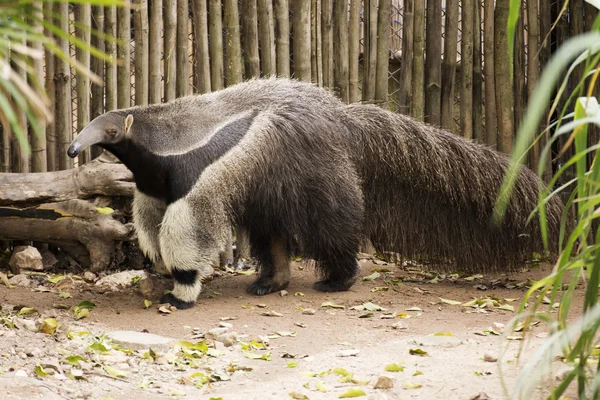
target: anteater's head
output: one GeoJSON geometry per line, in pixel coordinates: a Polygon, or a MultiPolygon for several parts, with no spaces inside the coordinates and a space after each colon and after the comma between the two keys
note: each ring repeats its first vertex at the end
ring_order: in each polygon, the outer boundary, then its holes
{"type": "Polygon", "coordinates": [[[95,119],[82,130],[72,142],[68,150],[68,154],[72,159],[80,153],[93,145],[97,145],[104,147],[114,145],[124,140],[129,132],[133,123],[133,115],[120,111],[113,111],[100,116],[95,119]]]}

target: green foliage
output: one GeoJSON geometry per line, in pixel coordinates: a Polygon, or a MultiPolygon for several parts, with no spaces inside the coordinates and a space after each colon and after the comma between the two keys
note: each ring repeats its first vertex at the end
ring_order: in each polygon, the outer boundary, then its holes
{"type": "MultiPolygon", "coordinates": [[[[45,15],[41,7],[43,3],[57,3],[62,0],[45,0],[44,2],[31,0],[21,0],[17,1],[0,1],[0,126],[14,134],[22,148],[29,154],[30,146],[27,140],[27,132],[20,123],[18,115],[22,112],[26,115],[28,123],[36,135],[40,132],[42,126],[51,121],[53,117],[48,109],[49,102],[42,83],[33,68],[33,62],[43,60],[44,52],[36,44],[47,50],[61,60],[67,62],[80,73],[88,75],[93,82],[100,84],[101,80],[86,67],[73,60],[59,48],[55,39],[50,35],[45,34],[44,29],[78,47],[89,51],[93,56],[112,62],[107,55],[97,49],[82,42],[68,32],[64,32],[56,25],[48,21],[59,20],[60,16],[55,14],[45,15]],[[22,75],[19,71],[26,71],[26,77],[22,75]]],[[[76,0],[69,3],[79,4],[129,6],[129,0],[76,0]]],[[[91,33],[107,40],[115,40],[100,32],[91,29],[91,33]]]]}
{"type": "MultiPolygon", "coordinates": [[[[511,398],[531,399],[533,390],[547,378],[556,354],[562,354],[561,361],[570,367],[555,387],[549,388],[548,398],[560,398],[566,394],[567,388],[576,388],[579,398],[598,398],[600,391],[599,347],[600,319],[600,308],[598,304],[598,289],[600,285],[600,225],[597,220],[600,201],[600,142],[588,145],[590,124],[600,126],[600,107],[593,94],[600,75],[600,15],[595,21],[591,31],[571,38],[562,45],[544,68],[538,86],[529,102],[526,114],[518,131],[512,159],[501,193],[510,193],[514,185],[520,164],[534,144],[549,130],[553,131],[551,139],[542,150],[540,163],[537,167],[540,177],[545,169],[544,159],[550,155],[550,145],[561,138],[565,142],[560,155],[571,154],[565,151],[570,147],[572,155],[553,176],[546,189],[541,191],[538,208],[544,239],[547,243],[546,224],[543,206],[551,197],[560,195],[566,199],[566,208],[573,210],[575,219],[568,230],[567,215],[563,215],[560,244],[558,260],[550,275],[533,283],[524,298],[512,327],[527,333],[532,324],[542,320],[551,326],[551,335],[526,362],[520,377],[510,393],[511,398]],[[569,78],[576,67],[583,71],[581,82],[571,82],[575,87],[559,111],[558,107],[568,86],[569,78]],[[541,133],[537,129],[549,103],[551,105],[549,115],[557,111],[558,120],[541,133]],[[573,300],[576,287],[585,290],[583,309],[575,311],[573,300]],[[567,171],[574,174],[565,183],[556,184],[565,178],[567,171]],[[581,313],[582,317],[575,319],[572,315],[581,313]],[[551,98],[556,87],[556,95],[551,98]]],[[[512,0],[508,28],[511,58],[515,29],[519,14],[520,0],[512,0]]],[[[499,221],[505,213],[507,194],[498,199],[495,216],[499,221]]]]}

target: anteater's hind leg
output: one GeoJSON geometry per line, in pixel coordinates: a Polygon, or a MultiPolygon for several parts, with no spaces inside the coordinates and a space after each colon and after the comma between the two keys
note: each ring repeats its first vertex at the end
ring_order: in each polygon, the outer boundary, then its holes
{"type": "Polygon", "coordinates": [[[285,241],[279,238],[268,238],[250,234],[251,247],[260,264],[259,276],[257,280],[250,285],[247,290],[250,293],[257,295],[263,295],[280,290],[285,289],[288,285],[291,277],[287,247],[285,241]]]}
{"type": "Polygon", "coordinates": [[[354,247],[350,248],[328,252],[326,256],[322,260],[318,260],[318,265],[322,275],[323,279],[314,284],[314,289],[325,292],[335,292],[348,290],[355,282],[358,271],[358,267],[356,257],[356,249],[354,247]]]}

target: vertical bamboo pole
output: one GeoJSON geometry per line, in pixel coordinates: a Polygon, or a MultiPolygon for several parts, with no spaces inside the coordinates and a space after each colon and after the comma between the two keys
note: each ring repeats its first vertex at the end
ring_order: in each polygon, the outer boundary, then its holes
{"type": "MultiPolygon", "coordinates": [[[[46,137],[46,128],[45,121],[41,121],[40,125],[40,129],[37,133],[32,130],[30,134],[31,140],[31,148],[32,152],[31,157],[31,168],[32,172],[47,172],[46,137]]],[[[44,71],[43,60],[40,58],[33,58],[32,63],[34,85],[42,85],[44,81],[44,71]]],[[[32,4],[32,9],[34,17],[41,19],[43,18],[42,2],[38,1],[32,4]]],[[[31,42],[30,46],[36,50],[42,52],[42,44],[38,42],[31,42]]],[[[42,33],[43,29],[39,23],[35,22],[32,24],[37,32],[42,33]]]]}
{"type": "Polygon", "coordinates": [[[134,31],[135,45],[134,62],[135,84],[135,105],[148,105],[149,60],[148,55],[149,50],[148,35],[149,31],[148,20],[148,4],[147,0],[134,0],[134,4],[137,6],[134,10],[134,31]]]}
{"type": "Polygon", "coordinates": [[[526,101],[525,72],[525,54],[523,12],[522,3],[519,12],[519,19],[516,27],[514,52],[515,50],[513,71],[514,81],[514,126],[516,130],[521,123],[523,118],[526,101]]]}
{"type": "MultiPolygon", "coordinates": [[[[445,27],[444,46],[444,55],[442,67],[441,107],[441,126],[450,131],[454,131],[454,90],[456,70],[458,30],[458,20],[459,0],[447,0],[446,5],[445,27]]],[[[471,0],[463,0],[463,8],[466,3],[471,0]]],[[[465,34],[463,30],[463,38],[465,34]]],[[[462,103],[462,95],[461,97],[461,105],[462,103]]]]}
{"type": "Polygon", "coordinates": [[[226,78],[228,86],[241,82],[243,78],[241,53],[240,32],[239,21],[238,0],[226,0],[224,6],[225,32],[227,61],[226,78]]]}
{"type": "Polygon", "coordinates": [[[387,99],[388,98],[389,74],[389,50],[390,28],[391,22],[390,18],[391,14],[391,0],[379,0],[377,32],[377,52],[376,75],[375,100],[384,108],[388,108],[387,99]]]}
{"type": "MultiPolygon", "coordinates": [[[[77,122],[76,124],[77,132],[81,132],[85,126],[89,125],[90,119],[90,81],[89,76],[77,70],[76,77],[77,115],[77,122]]],[[[90,30],[91,22],[91,6],[88,4],[79,4],[77,7],[77,19],[80,24],[76,29],[76,35],[78,39],[82,41],[85,45],[89,46],[91,42],[90,30]]],[[[90,68],[90,52],[77,46],[76,53],[77,61],[86,68],[90,68]]],[[[83,152],[78,155],[79,165],[83,165],[91,159],[90,154],[90,149],[83,152]]]]}
{"type": "Polygon", "coordinates": [[[359,65],[360,43],[360,20],[361,4],[360,0],[350,0],[349,32],[349,101],[352,103],[360,101],[359,78],[359,65]]]}
{"type": "Polygon", "coordinates": [[[223,74],[224,70],[223,61],[222,21],[221,0],[209,0],[209,42],[211,71],[211,87],[213,91],[219,90],[223,88],[223,74]]]}
{"type": "Polygon", "coordinates": [[[330,88],[334,87],[333,68],[334,63],[333,60],[333,0],[322,0],[322,9],[321,20],[323,63],[323,86],[330,88]]]}
{"type": "Polygon", "coordinates": [[[378,39],[377,34],[377,0],[368,0],[368,4],[365,3],[366,20],[365,29],[365,37],[368,37],[368,52],[365,52],[364,57],[365,63],[363,69],[363,101],[369,102],[373,102],[375,98],[377,65],[377,43],[378,39]]]}
{"type": "Polygon", "coordinates": [[[163,0],[151,0],[149,31],[148,59],[148,100],[150,104],[157,104],[162,102],[162,83],[161,62],[163,45],[162,40],[163,18],[163,0]]]}
{"type": "Polygon", "coordinates": [[[195,39],[194,44],[195,67],[194,74],[196,90],[200,93],[206,93],[211,91],[211,74],[209,50],[208,31],[207,8],[206,0],[195,0],[193,4],[193,11],[195,39]]]}
{"type": "Polygon", "coordinates": [[[322,44],[323,46],[322,37],[322,0],[316,0],[316,34],[316,43],[317,61],[317,65],[318,85],[322,88],[324,84],[323,79],[323,72],[324,74],[323,65],[323,51],[322,44]]]}
{"type": "Polygon", "coordinates": [[[117,44],[114,40],[117,36],[117,15],[116,6],[106,6],[105,11],[105,33],[110,36],[105,43],[106,54],[110,57],[110,61],[106,63],[106,80],[105,84],[106,106],[106,110],[109,111],[118,108],[118,86],[117,82],[118,70],[116,63],[118,55],[117,50],[117,44]]]}
{"type": "Polygon", "coordinates": [[[479,143],[485,143],[485,134],[482,123],[483,105],[483,87],[482,64],[482,48],[481,25],[481,20],[482,0],[475,0],[473,39],[473,111],[472,116],[473,132],[473,136],[477,141],[479,143]]]}
{"type": "Polygon", "coordinates": [[[177,17],[176,40],[177,51],[176,54],[177,65],[176,84],[176,96],[179,97],[186,96],[188,93],[190,81],[189,80],[189,61],[188,56],[189,34],[189,15],[188,4],[189,0],[177,0],[177,17]]]}
{"type": "Polygon", "coordinates": [[[494,16],[494,0],[484,0],[484,67],[483,71],[484,75],[484,83],[486,104],[485,105],[486,144],[492,148],[496,148],[498,143],[497,134],[498,135],[495,78],[495,69],[494,65],[495,61],[494,16]]]}
{"type": "MultiPolygon", "coordinates": [[[[12,171],[14,172],[27,173],[31,171],[29,154],[25,150],[23,146],[22,147],[14,134],[13,136],[11,145],[12,155],[12,171]]],[[[25,135],[25,140],[29,141],[28,128],[28,122],[26,113],[17,106],[16,104],[13,108],[15,110],[17,121],[21,129],[22,134],[25,135]]],[[[26,59],[21,59],[19,64],[15,65],[15,70],[22,80],[27,80],[27,71],[22,66],[26,65],[26,59]]],[[[18,44],[24,46],[26,45],[26,39],[22,39],[14,41],[18,44]]],[[[14,57],[24,58],[20,54],[14,57]]]]}
{"type": "Polygon", "coordinates": [[[277,29],[275,30],[276,56],[276,71],[278,76],[285,77],[290,77],[290,36],[289,5],[288,0],[274,0],[275,14],[275,18],[277,29]]]}
{"type": "MultiPolygon", "coordinates": [[[[105,101],[105,86],[103,82],[102,84],[92,84],[91,93],[91,99],[90,120],[93,120],[104,113],[105,101]]],[[[105,16],[104,7],[100,6],[94,6],[92,9],[92,27],[99,32],[105,32],[105,16]]],[[[105,83],[105,61],[97,57],[91,58],[91,71],[99,77],[105,83]]],[[[104,39],[95,34],[91,36],[91,45],[103,52],[105,52],[105,46],[104,39]]],[[[98,146],[92,146],[90,151],[91,155],[91,159],[95,159],[102,154],[103,149],[98,146]]]]}
{"type": "Polygon", "coordinates": [[[310,19],[311,35],[311,75],[313,83],[318,85],[319,79],[317,61],[317,24],[316,22],[318,17],[317,6],[318,8],[317,0],[311,0],[311,15],[310,19]]]}
{"type": "MultiPolygon", "coordinates": [[[[104,95],[104,84],[93,84],[91,89],[92,93],[91,102],[90,119],[92,120],[104,113],[104,104],[105,100],[104,95]]],[[[92,9],[92,28],[100,32],[105,32],[105,16],[104,7],[100,6],[94,6],[92,9]]],[[[91,71],[99,77],[104,82],[105,69],[104,60],[94,56],[91,60],[91,71]]],[[[104,39],[98,35],[91,35],[91,45],[103,52],[106,51],[104,39]]],[[[92,158],[98,155],[92,150],[92,158]]]]}
{"type": "Polygon", "coordinates": [[[510,67],[508,55],[508,50],[507,25],[509,10],[509,0],[496,0],[496,9],[494,17],[494,30],[495,47],[497,51],[494,58],[495,68],[496,99],[498,122],[498,149],[503,152],[508,153],[512,153],[514,133],[514,104],[513,89],[510,76],[510,67]]]}
{"type": "MultiPolygon", "coordinates": [[[[56,93],[55,78],[55,58],[52,52],[46,49],[44,53],[45,75],[45,86],[49,101],[49,110],[51,115],[55,116],[56,93]]],[[[55,120],[46,125],[46,143],[47,165],[47,171],[53,171],[57,170],[57,141],[56,120],[55,120]]],[[[51,23],[55,23],[52,17],[54,10],[54,3],[46,1],[42,3],[45,17],[51,23]]],[[[52,33],[48,28],[44,28],[44,35],[49,38],[53,37],[52,33]]],[[[9,134],[6,129],[3,134],[9,134]]]]}
{"type": "Polygon", "coordinates": [[[121,43],[117,47],[117,56],[121,63],[117,69],[118,92],[117,103],[118,109],[131,107],[131,84],[130,86],[131,75],[130,48],[131,30],[130,9],[126,7],[117,7],[117,36],[121,43]]]}
{"type": "Polygon", "coordinates": [[[294,77],[299,80],[311,82],[311,70],[310,47],[311,43],[310,34],[310,9],[311,3],[308,1],[295,1],[292,8],[294,17],[293,26],[294,24],[294,39],[293,43],[294,63],[294,77]]]}
{"type": "Polygon", "coordinates": [[[462,24],[461,57],[461,65],[460,110],[460,131],[462,136],[469,140],[473,138],[473,122],[472,118],[473,106],[472,81],[473,63],[473,33],[475,0],[462,0],[462,24]]]}
{"type": "MultiPolygon", "coordinates": [[[[551,4],[551,0],[540,0],[539,5],[539,20],[540,42],[539,55],[540,69],[546,65],[550,57],[551,51],[551,30],[552,22],[551,15],[552,9],[551,4]]],[[[549,182],[552,175],[551,157],[547,157],[545,161],[545,169],[542,177],[545,182],[549,182]]],[[[548,144],[550,135],[547,131],[539,143],[540,153],[541,155],[541,150],[548,144]]],[[[545,129],[545,124],[542,122],[541,130],[545,129]]]]}
{"type": "Polygon", "coordinates": [[[177,0],[164,0],[164,43],[164,52],[163,56],[164,60],[164,101],[168,102],[176,98],[177,66],[177,49],[176,45],[177,39],[177,0]]]}
{"type": "Polygon", "coordinates": [[[425,58],[425,34],[424,30],[425,20],[425,0],[414,0],[414,43],[413,70],[412,88],[411,115],[420,121],[424,121],[425,105],[425,67],[424,62],[425,58]]]}
{"type": "Polygon", "coordinates": [[[273,9],[273,4],[272,0],[258,0],[258,11],[261,57],[261,64],[262,74],[265,76],[275,76],[277,72],[276,65],[276,49],[274,40],[275,34],[274,30],[273,9]]]}
{"type": "MultiPolygon", "coordinates": [[[[56,98],[56,128],[58,136],[58,166],[59,170],[65,170],[73,167],[73,160],[67,154],[67,150],[72,140],[72,128],[71,89],[70,68],[68,63],[57,59],[55,70],[56,98]]],[[[69,5],[66,3],[56,3],[56,8],[58,20],[58,27],[68,33],[69,27],[69,5]]],[[[64,54],[69,54],[69,44],[67,39],[63,38],[57,38],[58,45],[64,54]]]]}
{"type": "MultiPolygon", "coordinates": [[[[349,79],[348,72],[349,67],[348,44],[348,0],[335,1],[334,24],[335,45],[334,68],[334,79],[336,92],[343,102],[349,102],[349,79]]],[[[387,66],[387,57],[385,57],[386,65],[387,66]]],[[[387,77],[387,68],[386,69],[386,79],[387,77]]],[[[388,51],[386,47],[386,56],[388,51]]]]}
{"type": "MultiPolygon", "coordinates": [[[[537,86],[539,78],[539,56],[538,51],[539,35],[538,12],[538,4],[536,0],[527,0],[526,5],[527,9],[528,29],[528,46],[527,69],[527,95],[528,99],[531,99],[536,86],[537,86]]],[[[540,154],[540,146],[544,141],[542,141],[535,144],[531,156],[531,165],[536,171],[538,166],[540,154]]]]}
{"type": "Polygon", "coordinates": [[[258,25],[257,4],[257,0],[246,0],[242,2],[242,25],[243,35],[242,35],[245,70],[245,78],[260,77],[260,64],[258,38],[258,25]]]}
{"type": "MultiPolygon", "coordinates": [[[[584,19],[583,15],[584,7],[584,0],[569,0],[570,20],[569,29],[570,27],[570,37],[574,37],[579,35],[584,32],[584,19]]],[[[576,85],[578,83],[582,80],[584,69],[584,63],[581,63],[574,69],[571,75],[572,82],[576,85]]],[[[586,93],[584,88],[582,93],[586,93]]]]}
{"type": "Polygon", "coordinates": [[[441,60],[440,55],[442,54],[441,47],[441,0],[431,0],[431,5],[428,0],[427,7],[426,34],[425,85],[425,121],[435,125],[440,125],[441,121],[441,60]]]}
{"type": "Polygon", "coordinates": [[[10,144],[10,132],[8,124],[4,125],[0,125],[0,172],[6,173],[11,172],[10,167],[10,151],[11,153],[10,144]]]}

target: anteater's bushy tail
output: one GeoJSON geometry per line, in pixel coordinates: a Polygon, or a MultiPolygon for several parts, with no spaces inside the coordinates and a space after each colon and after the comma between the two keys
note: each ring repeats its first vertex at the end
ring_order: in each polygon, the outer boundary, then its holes
{"type": "MultiPolygon", "coordinates": [[[[537,205],[539,191],[543,184],[533,172],[526,167],[522,167],[504,219],[499,227],[491,222],[492,213],[510,160],[505,155],[429,125],[418,122],[409,117],[389,112],[375,106],[351,105],[346,108],[353,142],[349,144],[363,183],[366,211],[365,232],[377,249],[398,252],[402,257],[414,258],[443,267],[456,267],[467,272],[505,272],[520,265],[535,252],[543,252],[538,216],[533,217],[527,225],[528,218],[537,205]]],[[[556,195],[546,206],[551,251],[557,249],[563,203],[556,195]]]]}

